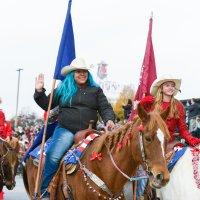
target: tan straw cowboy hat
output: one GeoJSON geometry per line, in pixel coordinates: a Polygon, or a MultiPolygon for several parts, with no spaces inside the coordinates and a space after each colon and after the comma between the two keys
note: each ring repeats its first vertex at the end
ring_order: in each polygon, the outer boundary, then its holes
{"type": "Polygon", "coordinates": [[[155,96],[158,90],[158,89],[163,83],[168,82],[173,82],[175,83],[175,87],[176,89],[174,93],[174,97],[180,90],[181,83],[181,79],[174,78],[170,76],[164,76],[166,77],[161,77],[156,79],[153,83],[150,89],[150,93],[154,96],[155,96]]]}
{"type": "Polygon", "coordinates": [[[63,76],[64,76],[71,72],[75,70],[81,69],[84,70],[88,70],[90,69],[83,58],[75,58],[71,63],[69,66],[66,66],[62,68],[61,73],[63,76]]]}

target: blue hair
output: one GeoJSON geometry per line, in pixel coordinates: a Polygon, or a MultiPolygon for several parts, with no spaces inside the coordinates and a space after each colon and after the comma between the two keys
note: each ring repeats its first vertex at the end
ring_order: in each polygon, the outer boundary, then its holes
{"type": "MultiPolygon", "coordinates": [[[[60,83],[56,89],[55,93],[54,98],[55,103],[58,104],[61,99],[61,101],[62,105],[66,105],[70,100],[73,95],[77,92],[78,88],[78,87],[75,81],[74,76],[74,71],[73,71],[68,74],[67,75],[64,80],[60,83]]],[[[94,80],[90,72],[88,72],[88,76],[87,85],[93,87],[99,87],[99,86],[94,80]]]]}

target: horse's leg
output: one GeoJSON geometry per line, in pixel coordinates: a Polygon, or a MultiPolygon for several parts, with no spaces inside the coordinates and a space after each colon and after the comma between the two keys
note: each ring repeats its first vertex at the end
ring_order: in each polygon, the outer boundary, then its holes
{"type": "Polygon", "coordinates": [[[28,194],[30,199],[33,199],[34,195],[35,181],[37,174],[37,168],[33,163],[33,162],[32,158],[29,158],[26,163],[25,169],[23,171],[23,179],[24,183],[27,193],[28,194]]]}
{"type": "Polygon", "coordinates": [[[27,193],[28,195],[29,193],[29,189],[28,180],[26,168],[23,166],[22,175],[24,186],[27,193]]]}
{"type": "MultiPolygon", "coordinates": [[[[70,188],[72,192],[72,196],[73,198],[68,199],[71,200],[96,200],[99,198],[96,198],[95,194],[93,194],[90,190],[86,195],[87,186],[82,184],[80,181],[80,180],[72,178],[73,179],[69,178],[68,183],[70,188]]],[[[66,200],[64,196],[63,189],[63,181],[62,176],[59,181],[59,184],[56,193],[56,198],[54,199],[64,200],[66,200]]],[[[52,200],[54,200],[53,199],[49,199],[52,200]]]]}

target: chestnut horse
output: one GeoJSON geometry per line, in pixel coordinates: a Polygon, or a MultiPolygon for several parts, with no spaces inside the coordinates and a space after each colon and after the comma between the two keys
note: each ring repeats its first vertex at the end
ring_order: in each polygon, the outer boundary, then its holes
{"type": "MultiPolygon", "coordinates": [[[[132,180],[131,177],[134,176],[139,165],[142,165],[147,170],[151,187],[160,188],[165,185],[169,180],[169,174],[164,156],[165,140],[169,140],[169,133],[166,125],[163,119],[167,117],[167,112],[160,114],[153,112],[147,113],[139,104],[138,109],[138,115],[140,119],[133,122],[129,122],[117,129],[103,134],[94,141],[87,149],[83,157],[79,160],[79,166],[78,170],[70,175],[63,173],[65,168],[61,166],[53,180],[57,178],[50,190],[50,199],[62,200],[66,199],[66,188],[71,191],[72,196],[67,199],[83,200],[111,199],[112,200],[124,199],[123,192],[123,187],[127,181],[127,179],[132,180]],[[97,155],[95,160],[91,160],[91,155],[95,154],[97,155]],[[68,185],[66,186],[66,181],[68,185]]],[[[25,186],[30,198],[32,199],[34,194],[34,186],[37,168],[33,165],[33,161],[30,157],[26,164],[23,176],[25,186]]]]}
{"type": "Polygon", "coordinates": [[[10,137],[12,138],[8,141],[6,141],[2,139],[0,139],[0,191],[2,191],[4,185],[5,186],[7,187],[7,189],[12,190],[15,186],[15,177],[17,170],[18,164],[19,164],[18,160],[19,144],[18,139],[13,137],[10,137]]]}

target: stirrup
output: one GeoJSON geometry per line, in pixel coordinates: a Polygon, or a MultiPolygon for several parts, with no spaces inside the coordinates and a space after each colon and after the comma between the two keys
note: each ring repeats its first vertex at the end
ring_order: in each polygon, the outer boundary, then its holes
{"type": "Polygon", "coordinates": [[[144,196],[140,196],[138,200],[144,200],[144,196]]]}

